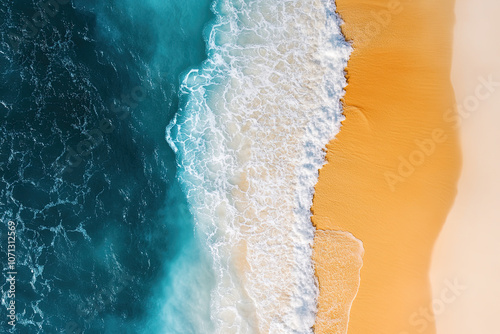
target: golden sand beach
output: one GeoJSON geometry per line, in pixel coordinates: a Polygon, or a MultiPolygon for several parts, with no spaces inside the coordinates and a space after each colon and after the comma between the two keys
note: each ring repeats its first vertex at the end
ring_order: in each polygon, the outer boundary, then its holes
{"type": "Polygon", "coordinates": [[[442,118],[447,111],[453,117],[454,96],[450,80],[454,1],[409,0],[405,1],[383,0],[337,0],[337,10],[345,23],[342,28],[347,39],[352,41],[354,49],[347,67],[348,84],[344,101],[344,114],[346,118],[338,135],[327,147],[327,163],[320,171],[313,204],[313,222],[319,231],[315,240],[315,260],[320,288],[318,311],[315,328],[316,333],[346,333],[338,324],[346,321],[345,317],[349,316],[347,333],[352,334],[382,333],[392,334],[415,333],[435,333],[430,285],[428,277],[433,246],[454,200],[460,167],[460,153],[455,126],[442,118]],[[338,252],[345,262],[331,261],[331,253],[324,252],[326,234],[335,243],[336,231],[347,231],[364,244],[356,248],[352,241],[344,244],[350,251],[338,252]],[[335,306],[330,303],[344,294],[354,298],[350,312],[331,311],[335,306]],[[360,266],[354,254],[362,254],[362,247],[364,251],[360,276],[356,276],[360,266]],[[341,285],[333,283],[331,278],[340,276],[341,285]]]}

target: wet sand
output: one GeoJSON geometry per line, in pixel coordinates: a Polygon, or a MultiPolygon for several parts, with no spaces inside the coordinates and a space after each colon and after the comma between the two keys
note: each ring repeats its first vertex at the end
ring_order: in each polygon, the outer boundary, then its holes
{"type": "Polygon", "coordinates": [[[339,134],[327,147],[327,164],[321,169],[313,203],[313,222],[320,231],[347,231],[363,243],[364,253],[359,286],[355,274],[360,264],[350,260],[359,249],[353,249],[344,256],[344,264],[329,260],[324,251],[323,233],[316,236],[314,256],[320,288],[320,294],[315,333],[346,333],[337,324],[345,321],[346,312],[336,312],[338,319],[332,319],[332,296],[346,294],[353,297],[351,292],[358,290],[349,315],[348,334],[385,333],[389,334],[418,333],[435,333],[431,302],[431,290],[428,276],[433,246],[455,197],[460,167],[460,153],[456,130],[453,124],[444,120],[443,115],[454,116],[453,106],[455,100],[450,80],[454,1],[423,1],[337,0],[337,9],[344,21],[343,32],[348,40],[352,40],[354,49],[347,70],[348,84],[344,101],[344,113],[346,117],[339,134]],[[330,284],[331,277],[345,275],[343,284],[330,284]]]}
{"type": "Polygon", "coordinates": [[[358,292],[360,276],[360,270],[362,266],[362,259],[364,251],[361,242],[357,240],[348,232],[324,231],[317,231],[314,242],[315,246],[314,258],[316,273],[320,280],[321,284],[321,291],[318,302],[322,306],[321,313],[315,324],[315,328],[317,333],[325,330],[329,333],[345,333],[348,327],[349,314],[353,300],[358,292]]]}
{"type": "Polygon", "coordinates": [[[456,0],[457,21],[455,31],[452,73],[452,82],[456,92],[457,105],[462,114],[459,117],[464,165],[458,188],[457,198],[436,244],[431,271],[431,278],[434,298],[439,300],[443,283],[446,279],[457,279],[464,288],[460,295],[446,304],[442,310],[436,314],[436,323],[439,334],[465,334],[474,333],[489,334],[500,333],[500,324],[497,319],[500,312],[500,256],[500,242],[500,211],[498,207],[500,203],[500,109],[500,47],[498,42],[500,38],[500,2],[493,0],[456,0]]]}

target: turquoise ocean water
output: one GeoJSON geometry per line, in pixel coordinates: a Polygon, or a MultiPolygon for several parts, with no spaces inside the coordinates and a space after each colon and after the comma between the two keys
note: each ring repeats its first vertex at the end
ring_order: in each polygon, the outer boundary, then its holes
{"type": "Polygon", "coordinates": [[[213,17],[208,0],[169,1],[61,1],[50,7],[46,20],[37,26],[32,17],[45,10],[44,1],[16,1],[0,2],[2,44],[0,54],[1,81],[0,86],[0,165],[1,245],[3,267],[7,266],[7,222],[12,219],[17,225],[16,327],[12,328],[6,321],[7,284],[2,276],[2,317],[0,324],[3,333],[197,333],[191,325],[197,317],[207,318],[209,288],[196,292],[197,279],[204,278],[204,285],[210,285],[211,270],[194,237],[193,219],[178,181],[174,154],[164,139],[165,128],[178,109],[179,76],[188,69],[201,63],[207,57],[203,29],[213,17]]]}
{"type": "Polygon", "coordinates": [[[335,135],[342,119],[339,100],[345,85],[343,72],[350,50],[339,29],[339,21],[329,0],[108,0],[1,0],[0,5],[0,198],[2,273],[2,300],[0,326],[2,333],[311,333],[316,309],[317,288],[311,259],[312,229],[309,210],[318,170],[324,162],[323,146],[335,135]],[[8,227],[9,220],[15,223],[15,298],[9,297],[8,227]],[[16,326],[8,324],[9,300],[15,299],[16,326]]]}

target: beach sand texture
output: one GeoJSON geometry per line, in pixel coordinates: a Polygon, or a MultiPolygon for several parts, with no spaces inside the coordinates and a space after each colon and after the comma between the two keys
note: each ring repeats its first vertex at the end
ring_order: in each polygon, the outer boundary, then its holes
{"type": "Polygon", "coordinates": [[[425,311],[427,318],[432,319],[430,282],[428,278],[432,249],[454,199],[460,167],[460,153],[456,130],[453,124],[444,120],[444,113],[452,113],[455,99],[450,81],[454,1],[415,0],[411,1],[369,0],[337,0],[337,10],[344,21],[343,32],[347,39],[353,41],[354,50],[349,61],[347,71],[348,84],[344,101],[344,113],[346,117],[339,134],[327,147],[327,163],[320,171],[313,204],[313,222],[319,231],[346,231],[362,242],[363,246],[346,253],[344,266],[330,259],[331,254],[324,251],[326,234],[336,232],[318,232],[314,245],[316,269],[320,287],[320,293],[315,333],[346,333],[338,324],[344,322],[348,312],[336,312],[338,319],[332,319],[332,301],[345,293],[350,296],[358,289],[359,277],[355,275],[361,264],[351,259],[364,248],[359,288],[349,315],[348,334],[385,333],[391,334],[416,333],[436,333],[433,321],[422,321],[414,315],[425,311]],[[339,268],[344,271],[347,283],[332,285],[331,278],[339,275],[339,268]]]}

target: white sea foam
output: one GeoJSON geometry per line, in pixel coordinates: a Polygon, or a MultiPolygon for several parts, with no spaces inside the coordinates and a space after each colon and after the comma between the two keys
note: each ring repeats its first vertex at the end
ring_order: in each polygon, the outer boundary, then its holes
{"type": "Polygon", "coordinates": [[[200,68],[191,70],[183,79],[181,87],[185,104],[167,130],[167,139],[177,152],[181,180],[197,223],[197,231],[204,235],[211,252],[217,283],[211,295],[212,317],[217,333],[311,333],[315,318],[318,291],[311,258],[314,229],[310,220],[313,189],[318,177],[318,170],[324,163],[324,146],[339,130],[341,118],[341,99],[345,85],[344,70],[351,50],[340,32],[340,19],[335,15],[333,2],[325,0],[268,0],[240,1],[220,0],[212,7],[217,17],[208,37],[209,58],[200,68]]]}

